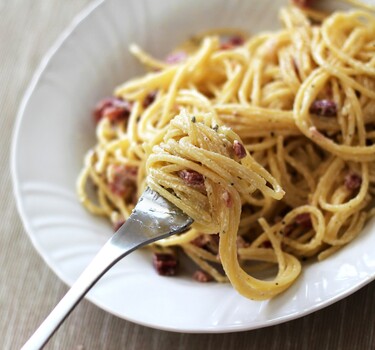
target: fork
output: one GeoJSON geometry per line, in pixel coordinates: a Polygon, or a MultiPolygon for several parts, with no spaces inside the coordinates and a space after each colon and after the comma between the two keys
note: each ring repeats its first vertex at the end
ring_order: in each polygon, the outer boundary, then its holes
{"type": "Polygon", "coordinates": [[[33,350],[40,349],[44,346],[70,313],[84,296],[109,269],[124,257],[135,250],[148,244],[175,234],[184,232],[193,223],[193,219],[184,213],[173,204],[157,193],[149,188],[146,188],[129,218],[107,242],[102,248],[83,272],[67,293],[22,348],[21,350],[33,350]]]}

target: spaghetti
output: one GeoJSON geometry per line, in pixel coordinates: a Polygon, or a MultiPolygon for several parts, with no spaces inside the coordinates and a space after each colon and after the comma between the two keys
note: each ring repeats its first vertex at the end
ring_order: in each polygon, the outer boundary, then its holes
{"type": "Polygon", "coordinates": [[[309,258],[324,259],[357,237],[374,212],[372,208],[375,185],[375,17],[364,11],[338,12],[328,15],[291,6],[279,12],[285,29],[248,37],[242,32],[217,32],[195,37],[180,46],[164,61],[157,60],[133,45],[130,51],[151,70],[148,74],[131,80],[116,88],[115,97],[103,100],[96,108],[97,130],[97,145],[88,153],[77,186],[81,202],[94,214],[108,216],[116,227],[127,218],[147,184],[178,206],[195,220],[193,227],[186,233],[163,240],[153,247],[156,251],[156,264],[162,274],[174,274],[174,252],[178,247],[200,267],[199,280],[204,281],[213,278],[220,282],[230,281],[242,295],[255,300],[269,299],[289,287],[299,275],[302,261],[309,258]],[[261,278],[259,270],[273,275],[261,278]],[[89,182],[96,186],[90,195],[89,182]]]}

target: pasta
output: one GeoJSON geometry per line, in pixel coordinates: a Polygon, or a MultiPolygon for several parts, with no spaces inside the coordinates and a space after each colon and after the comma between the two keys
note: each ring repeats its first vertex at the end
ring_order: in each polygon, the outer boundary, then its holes
{"type": "Polygon", "coordinates": [[[257,300],[269,299],[287,289],[301,273],[302,261],[309,259],[324,259],[356,238],[374,213],[373,202],[375,191],[375,19],[369,12],[357,10],[327,14],[291,6],[280,10],[283,30],[249,36],[239,31],[218,31],[195,37],[182,44],[164,61],[153,58],[134,45],[129,49],[150,71],[143,76],[129,80],[115,89],[115,96],[102,100],[95,110],[97,125],[97,144],[87,155],[77,186],[79,196],[84,206],[94,214],[107,216],[117,228],[129,216],[139,196],[148,185],[178,206],[196,221],[188,232],[168,238],[154,245],[154,263],[161,275],[175,274],[176,251],[184,252],[199,268],[194,277],[200,281],[214,279],[219,282],[230,281],[237,291],[246,297],[257,300]]]}

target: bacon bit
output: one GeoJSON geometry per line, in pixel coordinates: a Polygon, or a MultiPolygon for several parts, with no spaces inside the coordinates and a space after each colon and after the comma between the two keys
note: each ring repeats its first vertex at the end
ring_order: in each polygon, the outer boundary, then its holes
{"type": "Polygon", "coordinates": [[[236,35],[230,37],[223,42],[221,43],[220,48],[221,50],[225,50],[232,49],[236,47],[241,46],[243,45],[245,41],[244,38],[238,35],[236,35]]]}
{"type": "Polygon", "coordinates": [[[127,200],[132,199],[132,203],[134,201],[133,194],[136,193],[136,183],[138,171],[138,167],[129,165],[114,165],[109,169],[108,180],[108,184],[112,192],[118,196],[123,197],[127,200]]]}
{"type": "Polygon", "coordinates": [[[304,7],[311,7],[314,0],[292,0],[293,4],[297,6],[304,7]]]}
{"type": "Polygon", "coordinates": [[[361,187],[362,182],[362,178],[360,175],[350,172],[352,173],[348,173],[345,177],[345,185],[347,189],[352,191],[357,190],[361,187]]]}
{"type": "Polygon", "coordinates": [[[165,253],[154,253],[153,258],[153,265],[159,275],[166,276],[172,276],[176,275],[178,262],[175,256],[176,255],[165,253]]]}
{"type": "Polygon", "coordinates": [[[295,221],[296,224],[305,228],[311,228],[312,226],[312,222],[310,213],[303,213],[296,216],[295,221]]]}
{"type": "Polygon", "coordinates": [[[105,109],[112,106],[113,104],[114,97],[108,97],[99,101],[95,107],[95,108],[93,111],[93,116],[96,123],[103,117],[103,113],[104,109],[105,109]]]}
{"type": "Polygon", "coordinates": [[[117,232],[120,227],[127,221],[125,220],[119,220],[113,223],[113,228],[114,232],[117,232]]]}
{"type": "Polygon", "coordinates": [[[191,245],[192,244],[200,248],[215,254],[217,253],[219,242],[220,239],[219,234],[202,234],[191,241],[191,245]]]}
{"type": "Polygon", "coordinates": [[[132,108],[132,104],[128,101],[125,101],[119,98],[113,97],[107,97],[98,102],[93,112],[94,119],[96,123],[105,116],[112,122],[119,122],[125,120],[129,117],[132,108]]]}
{"type": "Polygon", "coordinates": [[[287,236],[289,236],[293,231],[296,227],[296,225],[294,224],[290,224],[285,226],[282,232],[282,235],[287,236]]]}
{"type": "Polygon", "coordinates": [[[271,242],[268,240],[264,241],[260,246],[260,247],[265,248],[271,248],[272,246],[271,242]]]}
{"type": "Polygon", "coordinates": [[[304,227],[302,228],[308,229],[312,228],[312,222],[310,213],[304,213],[297,215],[294,222],[285,226],[281,233],[285,236],[289,236],[293,231],[295,229],[299,226],[304,227]]]}
{"type": "Polygon", "coordinates": [[[166,58],[166,62],[169,64],[177,64],[186,60],[188,56],[186,52],[184,51],[178,51],[173,53],[172,53],[167,56],[166,58]]]}
{"type": "Polygon", "coordinates": [[[236,36],[232,36],[229,41],[232,45],[239,46],[243,45],[245,41],[244,38],[238,35],[234,35],[236,36]]]}
{"type": "Polygon", "coordinates": [[[234,140],[233,145],[233,150],[235,155],[240,159],[246,157],[246,150],[242,143],[241,144],[238,140],[234,140]]]}
{"type": "Polygon", "coordinates": [[[203,283],[205,283],[213,280],[212,276],[207,273],[206,272],[201,270],[198,270],[193,274],[193,278],[197,281],[203,283]]]}
{"type": "Polygon", "coordinates": [[[310,107],[310,112],[319,116],[329,117],[333,117],[337,115],[337,106],[335,102],[331,100],[323,99],[321,100],[315,100],[310,107]]]}
{"type": "Polygon", "coordinates": [[[185,169],[178,172],[178,176],[188,185],[194,187],[200,187],[204,186],[204,176],[201,174],[193,170],[189,170],[185,169]]]}
{"type": "Polygon", "coordinates": [[[143,107],[146,108],[151,105],[154,101],[157,95],[157,91],[155,91],[157,90],[153,91],[147,94],[143,102],[143,107]]]}
{"type": "Polygon", "coordinates": [[[190,242],[194,245],[200,248],[202,248],[206,246],[210,241],[210,239],[209,235],[205,234],[203,234],[197,237],[193,240],[190,242]]]}
{"type": "Polygon", "coordinates": [[[233,203],[232,197],[231,196],[229,192],[228,191],[224,191],[222,195],[222,200],[223,198],[224,202],[228,208],[232,207],[233,203]]]}

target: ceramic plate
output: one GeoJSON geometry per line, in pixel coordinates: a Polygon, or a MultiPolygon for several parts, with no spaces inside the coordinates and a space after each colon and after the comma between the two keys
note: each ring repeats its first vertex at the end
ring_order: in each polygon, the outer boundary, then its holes
{"type": "MultiPolygon", "coordinates": [[[[165,0],[161,1],[145,0],[112,0],[104,2],[97,1],[79,15],[49,52],[36,73],[22,103],[16,125],[12,150],[12,171],[17,205],[27,232],[36,249],[54,272],[66,283],[71,285],[113,232],[109,223],[88,213],[80,204],[75,193],[75,182],[82,165],[84,154],[95,142],[91,108],[101,97],[110,95],[114,87],[125,80],[143,72],[143,67],[128,53],[129,44],[135,42],[157,57],[164,57],[169,50],[192,34],[216,27],[238,27],[253,32],[274,29],[278,26],[277,11],[282,1],[231,0],[193,0],[185,1],[165,0]]],[[[239,295],[229,284],[197,283],[187,276],[172,278],[157,276],[151,264],[151,257],[147,251],[135,252],[116,265],[87,296],[89,300],[110,313],[137,323],[160,329],[183,332],[227,332],[254,329],[296,318],[324,307],[352,293],[375,278],[375,241],[374,222],[370,222],[360,236],[347,247],[325,261],[306,266],[297,282],[287,291],[273,300],[261,302],[250,301],[239,295]]]]}

